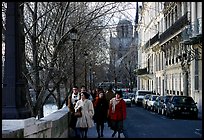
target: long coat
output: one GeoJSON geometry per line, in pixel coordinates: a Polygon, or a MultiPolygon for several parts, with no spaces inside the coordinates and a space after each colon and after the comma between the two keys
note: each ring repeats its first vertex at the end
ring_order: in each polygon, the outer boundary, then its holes
{"type": "Polygon", "coordinates": [[[84,102],[81,98],[80,100],[78,100],[75,106],[75,113],[76,111],[79,107],[81,107],[82,117],[78,118],[77,117],[76,127],[79,128],[87,128],[87,127],[89,128],[94,126],[93,116],[94,114],[94,109],[93,104],[89,99],[85,99],[84,102]]]}
{"type": "Polygon", "coordinates": [[[114,113],[112,110],[113,102],[113,101],[117,99],[113,98],[110,100],[109,110],[108,115],[109,113],[109,117],[111,120],[118,121],[125,120],[126,118],[126,105],[125,101],[121,98],[118,104],[116,104],[114,113]]]}
{"type": "Polygon", "coordinates": [[[106,99],[104,98],[100,98],[96,97],[96,99],[94,101],[94,107],[95,111],[94,118],[95,122],[100,123],[104,123],[107,119],[107,114],[109,105],[106,99]]]}

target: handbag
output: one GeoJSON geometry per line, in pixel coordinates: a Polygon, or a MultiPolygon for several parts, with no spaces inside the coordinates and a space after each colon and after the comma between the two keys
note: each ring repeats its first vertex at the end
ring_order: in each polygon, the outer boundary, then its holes
{"type": "Polygon", "coordinates": [[[76,110],[78,111],[74,113],[74,116],[78,118],[81,117],[82,117],[81,107],[76,110]]]}

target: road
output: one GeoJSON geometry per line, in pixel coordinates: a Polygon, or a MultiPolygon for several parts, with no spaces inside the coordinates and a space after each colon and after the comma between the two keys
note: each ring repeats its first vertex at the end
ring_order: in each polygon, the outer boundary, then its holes
{"type": "Polygon", "coordinates": [[[192,120],[183,118],[177,119],[171,119],[153,112],[145,110],[144,108],[133,105],[132,107],[127,107],[127,118],[125,121],[125,126],[126,130],[124,135],[127,135],[129,139],[130,138],[201,138],[202,136],[202,120],[192,120]]]}

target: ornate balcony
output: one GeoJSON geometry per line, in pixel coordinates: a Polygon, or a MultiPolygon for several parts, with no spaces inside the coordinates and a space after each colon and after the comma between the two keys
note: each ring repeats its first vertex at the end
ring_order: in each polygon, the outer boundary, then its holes
{"type": "Polygon", "coordinates": [[[142,68],[144,69],[137,69],[136,72],[137,75],[141,75],[148,74],[147,68],[142,68]]]}
{"type": "Polygon", "coordinates": [[[148,67],[141,69],[137,69],[136,71],[136,75],[140,77],[142,77],[146,79],[153,79],[153,72],[150,71],[146,68],[148,67]]]}
{"type": "Polygon", "coordinates": [[[170,27],[164,32],[160,35],[160,43],[164,42],[165,40],[169,38],[184,27],[188,24],[187,13],[180,18],[170,27]]]}
{"type": "Polygon", "coordinates": [[[182,43],[188,45],[196,44],[202,41],[202,21],[200,17],[199,19],[198,19],[194,22],[187,26],[186,27],[181,34],[182,38],[182,43]]]}
{"type": "Polygon", "coordinates": [[[158,40],[159,42],[159,31],[154,37],[150,39],[150,46],[157,42],[158,40]]]}

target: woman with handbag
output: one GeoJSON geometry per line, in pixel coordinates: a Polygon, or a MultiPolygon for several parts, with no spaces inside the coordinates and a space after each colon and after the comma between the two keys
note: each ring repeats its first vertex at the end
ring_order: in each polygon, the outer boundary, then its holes
{"type": "Polygon", "coordinates": [[[122,98],[123,94],[122,96],[122,91],[116,91],[116,97],[111,99],[110,101],[108,115],[110,119],[110,124],[111,124],[110,128],[114,131],[112,135],[113,138],[118,131],[118,138],[120,138],[120,133],[124,132],[123,131],[123,122],[126,118],[126,104],[124,100],[122,98]]]}
{"type": "Polygon", "coordinates": [[[79,108],[80,110],[81,108],[81,112],[82,116],[77,118],[76,127],[80,129],[81,137],[82,138],[87,138],[88,127],[89,128],[90,128],[94,126],[93,116],[94,114],[94,109],[92,101],[87,98],[89,98],[89,94],[86,92],[82,92],[81,95],[81,99],[77,101],[76,105],[75,106],[75,112],[77,112],[79,108]]]}

